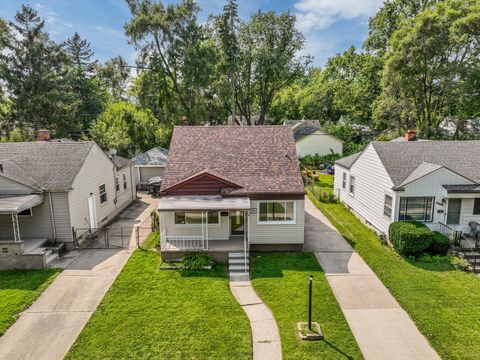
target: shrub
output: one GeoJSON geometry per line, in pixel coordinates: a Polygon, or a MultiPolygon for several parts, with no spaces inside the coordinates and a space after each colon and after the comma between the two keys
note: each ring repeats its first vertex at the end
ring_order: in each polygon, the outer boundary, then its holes
{"type": "Polygon", "coordinates": [[[393,222],[389,228],[389,238],[395,250],[402,255],[410,255],[417,256],[425,251],[430,246],[433,241],[433,232],[423,224],[418,222],[393,222]]]}
{"type": "Polygon", "coordinates": [[[185,256],[183,260],[183,264],[185,269],[202,269],[206,267],[206,266],[210,266],[214,264],[214,258],[211,256],[207,254],[203,253],[190,253],[185,256]]]}
{"type": "Polygon", "coordinates": [[[152,210],[151,215],[151,230],[154,231],[158,231],[159,229],[159,215],[157,211],[158,210],[152,210]]]}
{"type": "Polygon", "coordinates": [[[442,234],[438,232],[434,232],[433,235],[432,242],[428,249],[427,250],[428,253],[436,255],[445,255],[450,247],[450,243],[448,238],[442,234]]]}

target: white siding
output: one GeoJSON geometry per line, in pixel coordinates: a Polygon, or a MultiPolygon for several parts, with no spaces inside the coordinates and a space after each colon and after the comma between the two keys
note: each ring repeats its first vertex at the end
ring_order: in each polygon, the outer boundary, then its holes
{"type": "MultiPolygon", "coordinates": [[[[163,212],[164,216],[160,215],[163,222],[165,223],[161,224],[166,226],[166,236],[202,236],[202,225],[174,225],[174,212],[163,212]]],[[[216,224],[209,224],[208,229],[208,236],[209,240],[228,240],[230,231],[229,228],[229,216],[220,216],[220,225],[216,224]]]]}
{"type": "Polygon", "coordinates": [[[395,209],[395,198],[392,190],[393,184],[381,161],[371,143],[358,158],[349,170],[337,165],[335,173],[334,188],[339,190],[340,200],[351,208],[377,229],[387,235],[389,226],[392,220],[384,216],[384,200],[386,194],[393,196],[393,206],[395,209]],[[350,194],[349,190],[350,184],[350,175],[355,176],[355,190],[354,194],[350,194]],[[342,189],[342,180],[343,172],[347,172],[347,184],[346,189],[342,189]]]}
{"type": "Polygon", "coordinates": [[[141,181],[143,182],[147,182],[150,178],[157,176],[163,177],[164,176],[165,168],[164,166],[146,166],[148,167],[142,166],[136,166],[134,170],[135,170],[135,178],[137,183],[141,181]]]}
{"type": "Polygon", "coordinates": [[[296,244],[304,242],[304,200],[295,200],[296,206],[296,224],[273,224],[269,225],[263,224],[258,224],[257,219],[259,209],[258,208],[258,201],[251,200],[252,208],[257,209],[250,214],[250,244],[296,244]]]}
{"type": "MultiPolygon", "coordinates": [[[[22,239],[35,238],[43,238],[54,241],[54,234],[52,225],[49,193],[44,193],[44,202],[36,207],[32,208],[32,212],[33,216],[18,216],[19,222],[20,235],[22,239]]],[[[58,193],[51,193],[55,221],[56,237],[58,242],[72,242],[72,233],[68,208],[68,192],[60,192],[58,193]]],[[[11,215],[0,215],[0,239],[13,239],[13,229],[11,215]]]]}
{"type": "Polygon", "coordinates": [[[318,129],[317,131],[309,135],[303,137],[296,141],[296,148],[298,157],[303,157],[307,155],[316,155],[314,154],[324,155],[331,154],[332,149],[335,153],[342,154],[343,148],[343,143],[338,139],[318,129]]]}
{"type": "MultiPolygon", "coordinates": [[[[472,182],[449,170],[441,167],[440,169],[429,174],[411,183],[404,186],[404,191],[397,191],[397,197],[435,197],[433,223],[437,223],[439,222],[446,223],[446,217],[448,208],[447,204],[443,204],[441,200],[448,195],[442,185],[452,185],[471,184],[472,182]]],[[[461,220],[464,213],[464,208],[469,204],[463,204],[466,200],[465,198],[462,202],[462,207],[461,220]]],[[[399,216],[399,201],[397,201],[396,212],[396,220],[399,216]]],[[[470,213],[473,213],[473,204],[472,202],[470,213]]],[[[461,226],[457,226],[458,230],[462,230],[466,231],[466,229],[461,229],[461,226]]]]}
{"type": "Polygon", "coordinates": [[[30,194],[32,191],[32,189],[23,185],[0,176],[0,193],[3,194],[30,194]]]}
{"type": "MultiPolygon", "coordinates": [[[[470,227],[469,229],[468,223],[473,221],[474,222],[480,223],[480,215],[474,215],[473,212],[474,202],[474,198],[463,198],[462,201],[461,213],[460,220],[461,218],[460,224],[461,225],[457,226],[457,230],[460,230],[464,232],[469,233],[470,231],[470,227]]],[[[478,197],[480,198],[480,193],[478,197]]]]}
{"type": "Polygon", "coordinates": [[[77,229],[85,229],[89,227],[88,199],[90,194],[94,194],[96,199],[97,217],[98,227],[103,226],[134,200],[136,196],[133,178],[134,174],[133,164],[124,168],[116,172],[113,164],[98,146],[94,145],[87,156],[85,161],[81,169],[74,180],[71,191],[69,195],[71,223],[77,229]],[[107,198],[107,202],[103,204],[100,203],[99,185],[106,184],[107,198]],[[119,176],[120,192],[116,193],[115,182],[115,176],[119,176]],[[126,173],[128,186],[126,190],[123,189],[123,173],[126,173]]]}

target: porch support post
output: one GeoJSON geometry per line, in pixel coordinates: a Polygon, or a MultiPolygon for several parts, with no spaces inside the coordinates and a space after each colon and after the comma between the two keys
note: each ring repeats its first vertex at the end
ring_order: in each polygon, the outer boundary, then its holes
{"type": "Polygon", "coordinates": [[[202,250],[205,250],[205,238],[204,221],[204,213],[202,210],[201,214],[202,220],[202,226],[201,224],[202,232],[202,250]]]}
{"type": "Polygon", "coordinates": [[[209,246],[208,242],[209,240],[208,225],[209,225],[208,220],[208,211],[205,212],[206,220],[206,249],[207,251],[209,246]]]}
{"type": "Polygon", "coordinates": [[[12,213],[13,234],[14,238],[14,242],[20,242],[21,240],[19,228],[18,219],[18,214],[16,213],[12,213]]]}
{"type": "Polygon", "coordinates": [[[247,243],[248,219],[248,212],[246,211],[243,212],[244,217],[243,221],[244,225],[244,267],[244,273],[247,274],[247,243]],[[245,228],[247,225],[247,231],[245,231],[246,230],[245,228]]]}

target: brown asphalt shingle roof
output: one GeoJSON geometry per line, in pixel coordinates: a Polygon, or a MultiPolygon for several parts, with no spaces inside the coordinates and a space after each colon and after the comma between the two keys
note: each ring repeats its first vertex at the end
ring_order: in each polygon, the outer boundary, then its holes
{"type": "Polygon", "coordinates": [[[229,195],[270,194],[304,194],[304,188],[300,173],[292,131],[289,126],[218,126],[194,127],[180,126],[174,128],[164,179],[162,183],[162,191],[204,170],[211,170],[214,174],[237,184],[243,188],[230,191],[229,195]]]}

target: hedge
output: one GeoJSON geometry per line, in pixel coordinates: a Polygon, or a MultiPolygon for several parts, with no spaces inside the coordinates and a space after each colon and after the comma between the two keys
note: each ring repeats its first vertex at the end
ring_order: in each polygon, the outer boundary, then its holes
{"type": "Polygon", "coordinates": [[[431,244],[427,250],[428,253],[435,255],[445,255],[450,247],[450,243],[448,237],[447,237],[442,234],[438,232],[433,232],[433,240],[431,244]]]}
{"type": "Polygon", "coordinates": [[[434,235],[432,231],[427,226],[422,223],[411,221],[413,222],[394,222],[390,224],[389,231],[389,239],[396,251],[400,254],[417,256],[426,251],[432,243],[434,235]]]}

